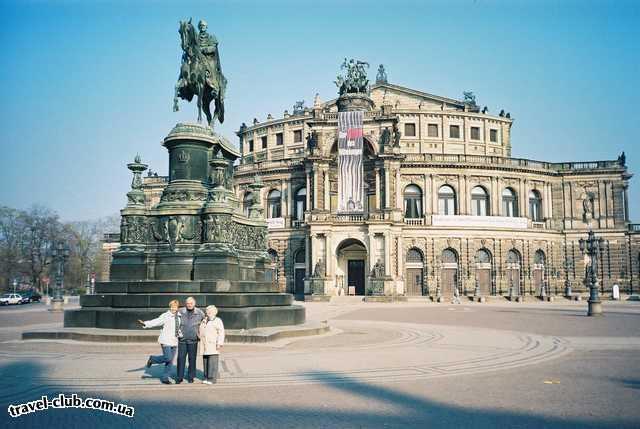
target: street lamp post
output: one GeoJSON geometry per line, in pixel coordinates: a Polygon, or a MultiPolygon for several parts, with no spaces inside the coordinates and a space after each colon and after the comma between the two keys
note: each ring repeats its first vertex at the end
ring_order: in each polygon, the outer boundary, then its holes
{"type": "Polygon", "coordinates": [[[442,262],[440,256],[436,256],[436,262],[435,266],[436,270],[436,301],[441,303],[442,299],[440,282],[440,278],[442,267],[442,262]]]}
{"type": "Polygon", "coordinates": [[[57,242],[59,243],[52,249],[51,254],[52,260],[55,264],[56,270],[54,294],[51,303],[50,311],[58,312],[63,311],[64,298],[63,297],[64,273],[64,265],[70,253],[68,247],[61,242],[57,242]]]}
{"type": "Polygon", "coordinates": [[[579,242],[580,251],[586,256],[587,268],[585,275],[585,284],[590,288],[590,294],[588,302],[588,316],[598,316],[602,315],[602,304],[599,297],[598,290],[597,265],[598,257],[604,249],[604,240],[601,238],[596,238],[592,230],[589,230],[587,239],[580,239],[579,242]]]}
{"type": "Polygon", "coordinates": [[[567,298],[571,298],[572,294],[571,284],[569,272],[573,270],[573,261],[568,257],[566,257],[563,265],[565,272],[565,285],[564,296],[567,298]]]}

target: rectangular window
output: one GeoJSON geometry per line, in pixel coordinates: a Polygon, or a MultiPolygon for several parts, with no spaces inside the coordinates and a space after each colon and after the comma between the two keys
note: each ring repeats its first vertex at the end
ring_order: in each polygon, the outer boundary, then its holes
{"type": "Polygon", "coordinates": [[[249,140],[249,152],[253,152],[254,150],[254,142],[253,140],[249,140]]]}
{"type": "Polygon", "coordinates": [[[460,126],[458,125],[450,125],[450,136],[448,137],[458,139],[460,138],[460,126]]]}
{"type": "Polygon", "coordinates": [[[475,126],[470,128],[470,138],[473,140],[480,140],[480,128],[475,126]]]}
{"type": "Polygon", "coordinates": [[[302,142],[302,130],[294,130],[293,135],[293,141],[294,143],[298,143],[302,142]]]}
{"type": "Polygon", "coordinates": [[[405,131],[405,136],[408,137],[415,137],[416,135],[416,128],[415,124],[411,123],[407,123],[404,127],[405,131]]]}
{"type": "Polygon", "coordinates": [[[491,129],[490,132],[490,141],[492,142],[496,142],[498,141],[497,136],[498,131],[495,129],[491,129]]]}
{"type": "Polygon", "coordinates": [[[266,149],[267,147],[267,136],[263,136],[262,138],[261,136],[261,145],[262,149],[266,149]]]}
{"type": "Polygon", "coordinates": [[[283,133],[277,133],[276,136],[276,145],[281,146],[279,145],[283,145],[283,133]]]}
{"type": "Polygon", "coordinates": [[[428,124],[428,137],[438,137],[438,124],[428,124]]]}

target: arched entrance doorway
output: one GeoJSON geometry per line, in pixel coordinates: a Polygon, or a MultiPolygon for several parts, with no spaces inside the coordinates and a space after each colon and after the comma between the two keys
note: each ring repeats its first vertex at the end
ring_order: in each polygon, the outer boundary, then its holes
{"type": "Polygon", "coordinates": [[[458,257],[457,253],[454,249],[448,248],[442,252],[441,259],[442,264],[441,271],[441,293],[445,296],[453,296],[455,288],[457,287],[458,281],[458,257]]]}
{"type": "Polygon", "coordinates": [[[477,251],[475,256],[476,270],[476,279],[481,295],[488,295],[492,294],[492,266],[491,262],[492,260],[491,253],[486,249],[482,248],[477,251]]]}
{"type": "Polygon", "coordinates": [[[541,296],[545,281],[545,262],[546,258],[544,252],[540,249],[535,252],[534,256],[533,275],[533,283],[535,291],[536,296],[541,296]]]}
{"type": "Polygon", "coordinates": [[[296,297],[300,297],[304,295],[305,290],[304,279],[305,279],[306,265],[305,261],[306,259],[305,252],[305,248],[303,247],[296,252],[294,256],[294,293],[296,297]]]}
{"type": "Polygon", "coordinates": [[[516,249],[510,249],[507,254],[506,274],[507,286],[510,291],[510,295],[521,296],[520,279],[521,259],[520,254],[516,249]]]}
{"type": "Polygon", "coordinates": [[[356,239],[350,238],[341,242],[336,249],[337,261],[337,268],[336,272],[338,287],[344,285],[346,294],[365,295],[365,280],[366,270],[367,250],[364,244],[356,239]]]}
{"type": "Polygon", "coordinates": [[[405,278],[406,284],[406,294],[409,296],[421,296],[424,292],[423,284],[424,272],[424,258],[422,252],[416,248],[410,248],[407,253],[405,266],[406,268],[405,278]]]}

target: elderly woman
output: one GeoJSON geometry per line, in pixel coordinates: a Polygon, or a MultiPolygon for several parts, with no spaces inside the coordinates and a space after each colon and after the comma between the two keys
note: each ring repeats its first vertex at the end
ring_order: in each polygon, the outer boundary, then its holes
{"type": "Polygon", "coordinates": [[[152,356],[149,357],[146,365],[148,369],[153,364],[165,364],[164,371],[161,381],[165,384],[172,384],[169,380],[169,375],[170,367],[175,355],[178,344],[177,332],[179,324],[177,319],[178,315],[179,300],[173,300],[169,302],[169,310],[155,319],[147,321],[137,320],[146,329],[159,326],[163,326],[158,339],[162,349],[162,355],[152,356]]]}
{"type": "Polygon", "coordinates": [[[201,343],[200,351],[203,356],[204,379],[202,384],[212,384],[216,383],[218,371],[219,351],[224,343],[225,335],[224,326],[222,320],[217,317],[218,310],[214,305],[210,305],[205,309],[206,317],[202,322],[199,329],[200,345],[201,343]]]}

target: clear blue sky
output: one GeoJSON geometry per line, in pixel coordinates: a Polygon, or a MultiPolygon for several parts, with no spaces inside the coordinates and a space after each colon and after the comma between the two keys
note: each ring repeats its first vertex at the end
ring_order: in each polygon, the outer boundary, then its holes
{"type": "MultiPolygon", "coordinates": [[[[638,142],[640,87],[640,1],[373,1],[276,1],[158,2],[0,1],[0,37],[3,59],[0,69],[3,96],[0,105],[0,204],[23,208],[39,202],[59,212],[65,220],[90,219],[112,214],[124,206],[131,177],[125,166],[139,152],[152,169],[166,175],[168,160],[160,141],[176,122],[195,119],[195,105],[181,102],[181,112],[172,113],[172,97],[180,60],[178,19],[205,18],[219,41],[223,70],[229,81],[225,124],[217,129],[237,144],[235,133],[241,123],[270,114],[277,116],[303,98],[309,105],[317,91],[325,101],[336,96],[333,80],[344,56],[385,64],[390,82],[444,96],[460,99],[463,90],[474,90],[480,105],[487,105],[493,114],[503,108],[513,115],[513,156],[552,161],[615,159],[624,149],[631,171],[640,174],[640,146],[638,142]]],[[[631,180],[631,219],[640,220],[640,181],[631,180]]]]}

